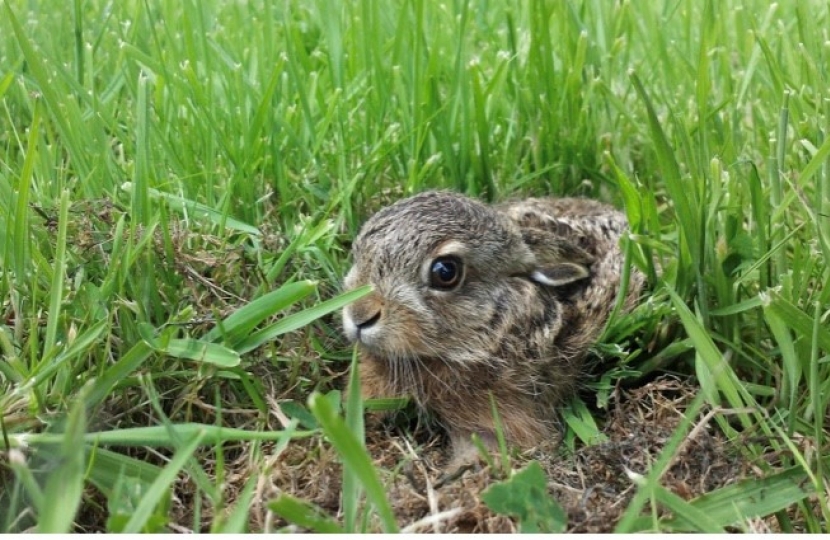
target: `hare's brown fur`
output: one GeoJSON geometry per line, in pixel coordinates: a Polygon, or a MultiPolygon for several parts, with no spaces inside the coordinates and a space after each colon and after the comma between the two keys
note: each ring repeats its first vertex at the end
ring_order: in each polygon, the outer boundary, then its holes
{"type": "MultiPolygon", "coordinates": [[[[494,397],[504,432],[510,442],[526,448],[555,437],[556,416],[554,407],[572,393],[585,369],[585,355],[606,324],[618,294],[624,262],[618,240],[628,227],[624,215],[611,207],[589,199],[530,199],[490,206],[460,195],[446,192],[426,192],[398,202],[380,211],[365,224],[354,243],[355,264],[346,279],[347,289],[371,282],[376,291],[344,310],[344,327],[349,338],[360,342],[362,388],[365,397],[409,396],[439,417],[458,446],[474,432],[492,442],[495,428],[489,397],[494,397]],[[449,253],[463,262],[466,273],[457,291],[434,290],[423,278],[431,260],[449,253]]],[[[624,307],[631,308],[639,295],[644,277],[632,270],[624,307]]]]}

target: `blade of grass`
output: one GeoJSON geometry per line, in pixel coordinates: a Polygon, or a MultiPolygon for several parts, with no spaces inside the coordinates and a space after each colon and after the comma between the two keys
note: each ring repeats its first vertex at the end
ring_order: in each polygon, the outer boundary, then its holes
{"type": "MultiPolygon", "coordinates": [[[[207,220],[216,227],[245,233],[254,236],[261,236],[261,231],[256,227],[226,215],[220,211],[200,203],[179,196],[164,192],[154,188],[145,187],[149,199],[164,201],[169,207],[187,215],[191,214],[207,220]]],[[[121,190],[138,198],[137,191],[143,187],[137,182],[126,182],[121,185],[121,190]]]]}
{"type": "Polygon", "coordinates": [[[709,516],[675,494],[658,484],[651,485],[653,500],[669,509],[678,520],[689,524],[691,531],[712,534],[724,533],[723,527],[712,522],[709,516]]]}
{"type": "Polygon", "coordinates": [[[232,345],[239,341],[243,336],[251,332],[259,323],[305,298],[316,290],[316,282],[308,280],[285,284],[277,289],[254,300],[239,309],[217,324],[203,339],[210,341],[215,341],[221,337],[228,343],[232,345]]]}
{"type": "MultiPolygon", "coordinates": [[[[228,533],[241,533],[248,532],[248,522],[251,502],[255,493],[255,489],[262,475],[267,473],[264,472],[252,475],[244,487],[242,492],[236,501],[235,507],[226,520],[217,527],[211,532],[228,533]]],[[[281,455],[292,439],[298,424],[297,420],[292,420],[283,432],[284,436],[279,440],[272,454],[272,458],[281,455]]]]}
{"type": "Polygon", "coordinates": [[[141,532],[157,505],[168,492],[169,488],[176,479],[180,471],[191,458],[196,449],[203,442],[204,432],[197,430],[189,439],[176,453],[168,464],[163,468],[161,472],[144,495],[131,518],[125,526],[123,532],[128,534],[141,532]]]}
{"type": "Polygon", "coordinates": [[[105,370],[101,376],[96,380],[94,385],[87,397],[87,407],[91,408],[97,405],[109,395],[112,387],[138,369],[153,353],[153,349],[144,341],[139,341],[125,354],[111,366],[105,370]]]}
{"type": "MultiPolygon", "coordinates": [[[[128,446],[175,447],[175,442],[166,426],[146,426],[87,433],[83,435],[83,440],[90,444],[112,446],[128,446]]],[[[205,445],[211,445],[221,441],[280,441],[285,435],[285,431],[252,431],[209,424],[191,423],[173,424],[176,436],[183,440],[191,439],[198,434],[205,445]]],[[[12,448],[23,447],[27,445],[56,444],[62,440],[62,434],[39,433],[37,434],[9,434],[9,441],[12,448]]],[[[295,438],[303,438],[313,435],[315,431],[294,431],[291,435],[295,438]]]]}
{"type": "MultiPolygon", "coordinates": [[[[744,409],[747,405],[743,399],[739,389],[740,383],[731,367],[726,361],[723,355],[717,348],[709,335],[703,327],[701,323],[692,313],[675,291],[668,287],[667,291],[682,322],[697,351],[696,357],[700,363],[700,367],[705,367],[715,384],[715,388],[704,388],[704,393],[710,397],[716,395],[713,390],[724,396],[731,409],[744,409]]],[[[746,428],[751,425],[749,417],[742,413],[737,416],[746,428]]],[[[712,403],[713,406],[717,406],[721,403],[712,403]]]]}
{"type": "Polygon", "coordinates": [[[605,434],[601,432],[594,419],[584,402],[576,397],[563,412],[563,418],[568,426],[585,445],[590,446],[605,442],[609,439],[605,434]]]}
{"type": "MultiPolygon", "coordinates": [[[[764,306],[764,311],[774,314],[779,320],[783,321],[800,336],[808,337],[813,335],[814,325],[814,318],[809,315],[779,294],[773,291],[768,291],[761,294],[761,299],[764,306]]],[[[817,346],[826,351],[830,351],[830,331],[826,326],[822,325],[815,329],[815,338],[817,342],[817,346]]]]}
{"type": "Polygon", "coordinates": [[[659,482],[661,476],[665,472],[683,440],[687,436],[692,424],[697,417],[706,401],[704,393],[699,393],[686,409],[684,417],[667,442],[645,479],[645,483],[639,486],[637,492],[632,499],[622,517],[613,530],[617,533],[630,533],[643,529],[638,526],[638,521],[645,505],[650,497],[650,486],[659,482]]]}
{"type": "Polygon", "coordinates": [[[59,451],[59,467],[50,473],[43,493],[45,505],[38,510],[38,533],[70,533],[80,504],[83,492],[86,460],[86,454],[82,439],[86,429],[86,411],[82,395],[76,400],[68,418],[67,425],[59,451]]]}
{"type": "MultiPolygon", "coordinates": [[[[787,508],[809,496],[811,491],[804,489],[803,484],[806,476],[802,467],[797,466],[760,479],[749,479],[703,494],[687,504],[696,510],[697,515],[703,515],[711,527],[722,528],[742,523],[750,519],[770,515],[787,508]]],[[[698,520],[687,515],[678,515],[660,522],[662,530],[678,532],[699,530],[698,520]]],[[[640,517],[632,530],[649,530],[651,518],[640,517]]]]}
{"type": "Polygon", "coordinates": [[[125,477],[130,478],[137,485],[144,485],[148,488],[154,479],[158,477],[162,470],[159,466],[122,454],[100,447],[94,444],[90,445],[88,440],[81,444],[89,445],[87,452],[89,456],[88,478],[106,497],[110,498],[114,495],[113,491],[118,482],[125,477]]]}
{"type": "Polygon", "coordinates": [[[331,534],[345,533],[345,531],[334,519],[326,514],[325,511],[316,506],[292,496],[288,494],[282,494],[275,500],[268,503],[269,509],[273,512],[287,520],[288,522],[307,529],[316,533],[331,534]]]}
{"type": "Polygon", "coordinates": [[[101,338],[105,330],[109,329],[109,322],[105,319],[96,323],[79,336],[52,361],[44,368],[40,370],[25,383],[19,386],[13,393],[21,395],[51,379],[56,372],[63,367],[89,351],[101,338]]]}
{"type": "Polygon", "coordinates": [[[27,69],[37,83],[49,110],[52,114],[51,119],[58,125],[58,130],[68,149],[80,177],[85,178],[90,175],[90,168],[88,162],[89,152],[83,152],[84,145],[80,139],[84,131],[74,127],[83,124],[78,113],[77,104],[67,96],[61,95],[44,60],[45,56],[35,49],[13,11],[9,2],[3,2],[6,13],[6,18],[10,23],[18,44],[26,61],[27,69]]]}
{"type": "Polygon", "coordinates": [[[207,342],[191,338],[183,338],[157,339],[153,334],[153,326],[141,322],[138,326],[138,330],[142,338],[155,352],[177,358],[187,359],[214,365],[225,368],[231,368],[237,366],[242,361],[239,353],[220,344],[207,342]]]}
{"type": "Polygon", "coordinates": [[[37,100],[35,104],[31,126],[28,136],[28,141],[23,166],[20,172],[15,209],[7,215],[7,219],[13,219],[13,223],[8,223],[8,229],[14,230],[12,243],[13,253],[12,261],[16,276],[20,279],[27,275],[27,269],[30,264],[29,256],[31,249],[31,241],[29,215],[30,193],[33,180],[33,168],[38,152],[39,133],[42,107],[41,100],[37,100]]]}
{"type": "Polygon", "coordinates": [[[147,226],[150,222],[151,209],[149,202],[150,177],[149,122],[149,112],[148,95],[149,75],[142,71],[138,76],[136,107],[135,156],[131,196],[130,210],[132,218],[131,223],[132,227],[140,226],[147,226]]]}
{"type": "MultiPolygon", "coordinates": [[[[349,377],[345,419],[347,428],[357,439],[361,445],[365,445],[365,439],[363,415],[363,406],[359,374],[357,347],[353,351],[349,377]]],[[[353,469],[349,467],[343,467],[343,474],[342,501],[343,508],[344,530],[350,532],[357,532],[356,526],[362,491],[362,487],[353,469]]]]}
{"type": "Polygon", "coordinates": [[[50,292],[49,310],[47,320],[46,335],[44,343],[44,351],[51,352],[55,347],[61,310],[66,273],[66,250],[69,204],[69,191],[64,189],[61,193],[57,241],[50,292]]]}
{"type": "Polygon", "coordinates": [[[336,414],[330,402],[322,395],[315,392],[309,398],[309,408],[317,419],[327,437],[337,450],[343,462],[343,466],[351,469],[356,477],[362,484],[368,498],[375,508],[381,521],[383,531],[387,533],[397,532],[398,527],[383,486],[380,481],[370,458],[365,448],[353,433],[349,429],[344,420],[336,414]]]}

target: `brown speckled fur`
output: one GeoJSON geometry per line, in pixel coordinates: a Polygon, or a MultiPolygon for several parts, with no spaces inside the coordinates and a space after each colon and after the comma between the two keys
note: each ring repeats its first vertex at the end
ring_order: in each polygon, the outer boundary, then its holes
{"type": "MultiPolygon", "coordinates": [[[[556,438],[556,405],[573,392],[584,370],[585,353],[601,334],[618,294],[623,261],[618,242],[628,225],[623,214],[609,206],[587,199],[530,199],[491,206],[451,192],[427,192],[402,200],[380,211],[367,221],[354,243],[354,266],[345,280],[347,290],[371,282],[376,291],[344,309],[344,327],[351,340],[357,336],[354,324],[378,317],[373,335],[360,341],[362,390],[365,397],[411,396],[422,407],[436,413],[450,432],[457,454],[466,452],[470,434],[477,433],[487,441],[494,441],[494,423],[490,413],[490,394],[494,396],[508,441],[527,448],[556,438]],[[466,275],[459,289],[438,292],[425,282],[424,269],[447,248],[465,263],[466,275]],[[549,269],[560,263],[575,263],[588,270],[587,277],[561,286],[546,285],[533,278],[534,272],[549,269]]],[[[632,270],[625,306],[630,309],[636,301],[644,281],[641,273],[632,270]]]]}

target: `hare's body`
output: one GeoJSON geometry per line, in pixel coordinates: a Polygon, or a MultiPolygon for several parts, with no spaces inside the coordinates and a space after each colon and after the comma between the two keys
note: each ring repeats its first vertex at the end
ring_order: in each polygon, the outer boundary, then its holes
{"type": "MultiPolygon", "coordinates": [[[[535,199],[489,206],[454,193],[428,192],[401,201],[377,213],[364,226],[354,244],[355,264],[346,279],[347,289],[371,282],[376,291],[344,310],[344,332],[361,347],[361,380],[365,397],[410,396],[441,419],[458,446],[476,432],[487,441],[495,441],[490,395],[494,397],[505,434],[510,442],[527,448],[554,437],[556,420],[555,406],[572,393],[578,380],[585,371],[584,357],[605,325],[619,292],[623,263],[618,240],[627,227],[624,215],[608,206],[585,199],[535,199]]],[[[625,307],[633,305],[642,285],[642,275],[632,270],[625,307]]]]}

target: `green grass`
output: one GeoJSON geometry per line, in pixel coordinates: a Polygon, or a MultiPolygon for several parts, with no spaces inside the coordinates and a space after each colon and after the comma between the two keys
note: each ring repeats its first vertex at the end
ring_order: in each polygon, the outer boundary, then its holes
{"type": "MultiPolygon", "coordinates": [[[[83,531],[88,517],[105,512],[110,531],[166,530],[172,482],[185,470],[193,488],[193,529],[201,529],[200,501],[215,509],[207,530],[244,531],[256,473],[234,503],[223,492],[225,461],[244,439],[254,464],[308,433],[275,423],[268,400],[274,392],[309,405],[311,415],[343,456],[347,531],[372,525],[355,500],[365,491],[385,530],[396,529],[361,448],[362,424],[321,397],[351,356],[330,313],[350,298],[333,299],[348,265],[348,242],[371,211],[406,194],[438,186],[493,200],[524,193],[594,196],[624,207],[632,224],[629,259],[652,278],[652,290],[639,309],[608,327],[601,350],[614,358],[605,381],[664,368],[697,374],[703,404],[741,410],[713,420],[727,436],[766,435],[767,443],[745,444],[748,460],[773,450],[782,456],[766,487],[778,494],[769,504],[736,504],[755,496],[760,484],[747,483],[689,505],[659,486],[660,467],[677,447],[687,425],[641,485],[619,530],[708,530],[743,523],[740,518],[774,514],[785,531],[796,521],[810,532],[828,532],[827,413],[830,390],[830,122],[830,49],[827,44],[830,10],[826,2],[699,1],[645,2],[564,1],[338,2],[68,1],[61,11],[48,2],[6,0],[0,8],[0,504],[0,531],[83,531]],[[673,510],[671,522],[640,514],[654,503],[673,510]],[[147,446],[165,446],[165,459],[149,460],[147,446]],[[234,409],[257,411],[236,426],[234,409]],[[729,505],[711,524],[699,520],[729,505]]],[[[272,501],[298,523],[333,531],[345,526],[299,501],[272,501]]]]}

